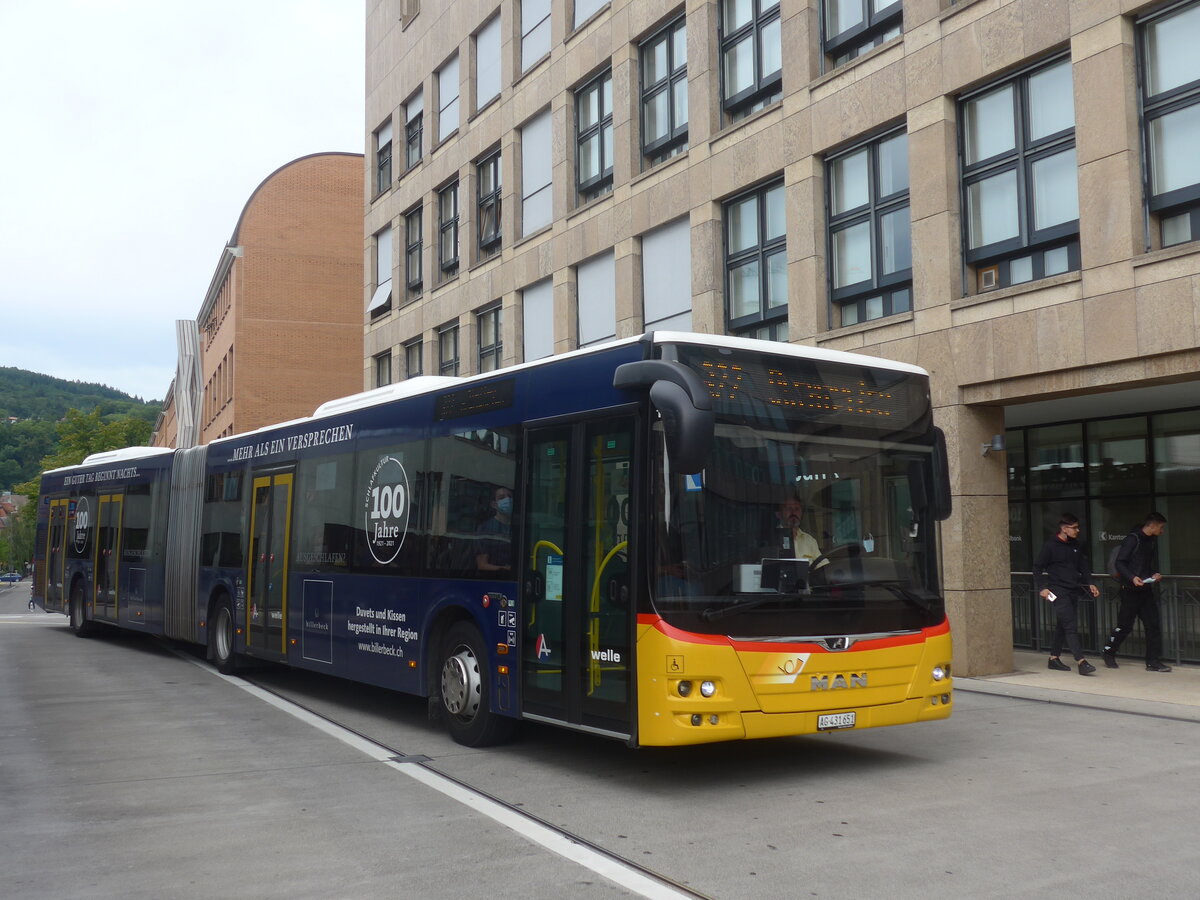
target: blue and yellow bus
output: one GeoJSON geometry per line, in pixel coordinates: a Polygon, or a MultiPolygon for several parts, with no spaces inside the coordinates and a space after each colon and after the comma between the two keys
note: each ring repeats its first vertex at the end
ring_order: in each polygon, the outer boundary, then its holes
{"type": "Polygon", "coordinates": [[[183,450],[134,448],[101,454],[42,476],[34,592],[48,610],[63,611],[80,637],[112,626],[202,645],[224,673],[253,660],[280,663],[424,696],[458,742],[479,746],[505,739],[521,719],[547,722],[647,747],[802,734],[941,719],[951,714],[950,635],[939,579],[937,523],[950,513],[945,443],[932,418],[928,376],[916,367],[857,355],[727,337],[657,332],[473,377],[421,377],[325,404],[313,416],[183,450]]]}

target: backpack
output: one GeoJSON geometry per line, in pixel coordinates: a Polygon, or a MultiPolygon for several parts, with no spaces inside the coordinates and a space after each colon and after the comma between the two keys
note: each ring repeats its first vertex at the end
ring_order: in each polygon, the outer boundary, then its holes
{"type": "MultiPolygon", "coordinates": [[[[1124,539],[1118,544],[1111,550],[1107,560],[1106,571],[1109,577],[1121,582],[1122,578],[1117,567],[1117,559],[1120,551],[1124,544],[1124,539]]],[[[1136,553],[1141,542],[1138,537],[1134,552],[1136,553]]]]}
{"type": "Polygon", "coordinates": [[[1114,579],[1120,581],[1121,577],[1117,567],[1117,558],[1121,548],[1122,544],[1117,544],[1111,551],[1108,557],[1107,562],[1106,571],[1109,576],[1114,579]]]}

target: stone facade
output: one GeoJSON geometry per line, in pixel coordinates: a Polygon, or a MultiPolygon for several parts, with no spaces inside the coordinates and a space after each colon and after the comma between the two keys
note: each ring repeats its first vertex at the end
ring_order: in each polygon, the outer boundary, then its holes
{"type": "Polygon", "coordinates": [[[780,98],[734,122],[722,110],[720,3],[715,0],[615,0],[575,28],[572,0],[552,0],[550,54],[522,73],[520,0],[451,0],[429,3],[402,23],[400,0],[378,0],[367,7],[367,273],[375,272],[374,237],[396,228],[395,284],[404,281],[404,214],[422,206],[424,272],[436,271],[436,190],[456,178],[460,185],[460,266],[457,274],[366,322],[366,386],[371,386],[371,358],[394,348],[403,375],[402,345],[422,339],[428,363],[440,327],[455,322],[461,331],[461,372],[474,372],[474,312],[500,302],[504,364],[523,361],[522,289],[547,275],[553,278],[554,350],[576,347],[576,265],[606,250],[615,254],[617,337],[643,331],[641,235],[683,216],[690,222],[693,330],[727,332],[724,200],[780,176],[786,194],[787,338],[794,342],[881,356],[921,365],[931,373],[937,417],[951,450],[955,513],[943,528],[944,578],[956,638],[955,665],[964,674],[1004,672],[1012,667],[1006,466],[1002,455],[981,455],[980,446],[1005,430],[1005,407],[1183,381],[1200,381],[1200,257],[1193,242],[1163,249],[1145,195],[1138,76],[1139,17],[1162,6],[1122,0],[1078,2],[1035,0],[904,0],[902,32],[840,66],[823,52],[821,4],[815,0],[781,0],[782,85],[780,98]],[[1078,265],[1061,273],[985,292],[964,250],[964,196],[960,144],[962,96],[1057,55],[1070,60],[1078,189],[1078,265]],[[905,311],[843,327],[830,300],[827,158],[888,128],[907,133],[912,263],[911,306],[905,311]],[[686,152],[651,166],[641,153],[639,43],[679,16],[686,15],[689,122],[686,152]],[[606,67],[612,69],[613,190],[584,201],[576,190],[575,88],[606,67]],[[546,108],[553,118],[553,223],[529,236],[520,236],[520,127],[546,108]],[[408,170],[400,163],[385,190],[376,191],[373,133],[390,118],[402,149],[406,102],[418,88],[423,91],[425,141],[420,162],[408,170]],[[481,261],[474,243],[476,161],[495,147],[502,153],[502,250],[481,261]],[[475,110],[474,34],[498,12],[502,33],[500,97],[475,110]],[[438,69],[457,52],[461,117],[455,133],[436,143],[438,69]]]}

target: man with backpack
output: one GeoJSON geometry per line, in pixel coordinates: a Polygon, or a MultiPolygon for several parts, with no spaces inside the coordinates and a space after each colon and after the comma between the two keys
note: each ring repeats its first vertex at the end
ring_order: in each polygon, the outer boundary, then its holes
{"type": "Polygon", "coordinates": [[[1120,602],[1116,624],[1106,641],[1102,653],[1106,667],[1117,668],[1116,651],[1132,629],[1135,619],[1140,619],[1145,634],[1146,648],[1146,670],[1157,672],[1170,672],[1172,667],[1161,660],[1162,646],[1161,616],[1154,586],[1161,581],[1161,574],[1158,570],[1158,552],[1157,539],[1165,532],[1166,518],[1158,512],[1151,512],[1146,517],[1142,525],[1129,533],[1117,550],[1109,572],[1120,581],[1120,602]]]}

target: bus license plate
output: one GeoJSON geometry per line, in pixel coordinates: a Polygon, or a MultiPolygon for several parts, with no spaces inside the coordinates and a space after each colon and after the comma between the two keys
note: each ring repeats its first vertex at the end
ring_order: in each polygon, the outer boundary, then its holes
{"type": "Polygon", "coordinates": [[[849,728],[853,728],[856,723],[856,712],[841,712],[843,713],[827,714],[818,716],[817,726],[818,730],[832,730],[849,728]]]}

